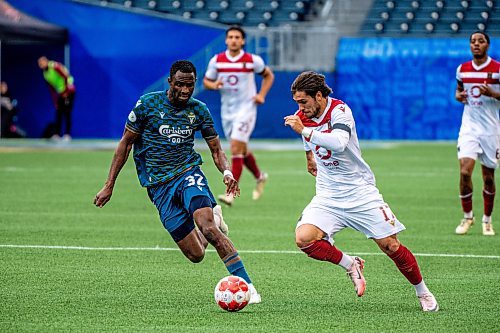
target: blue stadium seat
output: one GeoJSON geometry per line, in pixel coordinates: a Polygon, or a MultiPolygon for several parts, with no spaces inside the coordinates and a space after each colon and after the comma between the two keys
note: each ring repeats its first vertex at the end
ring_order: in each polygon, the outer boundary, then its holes
{"type": "Polygon", "coordinates": [[[157,0],[134,0],[133,2],[133,6],[138,8],[149,9],[155,9],[157,4],[157,0]]]}

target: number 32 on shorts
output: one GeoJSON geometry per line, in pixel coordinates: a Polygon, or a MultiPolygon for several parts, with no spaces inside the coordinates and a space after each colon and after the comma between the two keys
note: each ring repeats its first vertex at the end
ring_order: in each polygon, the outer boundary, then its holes
{"type": "Polygon", "coordinates": [[[203,186],[207,185],[203,182],[204,178],[203,176],[197,173],[193,174],[195,175],[190,175],[185,178],[186,182],[187,180],[188,182],[187,186],[195,186],[193,185],[199,186],[203,186]]]}

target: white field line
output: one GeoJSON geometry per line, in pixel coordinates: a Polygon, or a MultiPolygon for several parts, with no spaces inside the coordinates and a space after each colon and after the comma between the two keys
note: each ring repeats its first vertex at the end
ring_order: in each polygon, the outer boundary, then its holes
{"type": "MultiPolygon", "coordinates": [[[[75,246],[44,245],[33,245],[11,244],[0,244],[0,248],[34,249],[70,250],[93,251],[181,251],[177,248],[147,247],[97,247],[75,246]]],[[[414,255],[424,257],[440,257],[463,258],[500,259],[500,255],[485,255],[463,254],[450,254],[428,253],[414,253],[414,255]]],[[[239,253],[271,254],[302,254],[302,252],[295,250],[292,251],[288,250],[239,250],[239,253]]],[[[385,255],[383,252],[356,252],[355,255],[385,255]]],[[[212,249],[207,249],[206,252],[216,252],[212,249]]]]}

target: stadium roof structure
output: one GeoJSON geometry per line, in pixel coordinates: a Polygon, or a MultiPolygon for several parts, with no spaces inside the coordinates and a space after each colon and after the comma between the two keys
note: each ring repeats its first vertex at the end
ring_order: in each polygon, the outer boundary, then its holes
{"type": "Polygon", "coordinates": [[[37,43],[44,44],[67,44],[68,40],[68,31],[67,29],[35,18],[23,13],[12,6],[4,0],[0,0],[0,40],[2,44],[33,44],[37,43]]]}

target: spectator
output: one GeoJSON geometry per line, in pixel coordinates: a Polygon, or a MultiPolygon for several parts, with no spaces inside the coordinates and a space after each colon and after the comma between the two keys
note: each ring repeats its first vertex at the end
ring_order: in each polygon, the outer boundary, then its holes
{"type": "Polygon", "coordinates": [[[0,89],[1,119],[0,121],[1,127],[0,133],[2,138],[22,138],[26,136],[25,132],[18,127],[15,123],[17,119],[17,115],[18,111],[17,107],[17,100],[13,99],[9,90],[8,86],[6,82],[2,81],[0,84],[0,89]]]}

